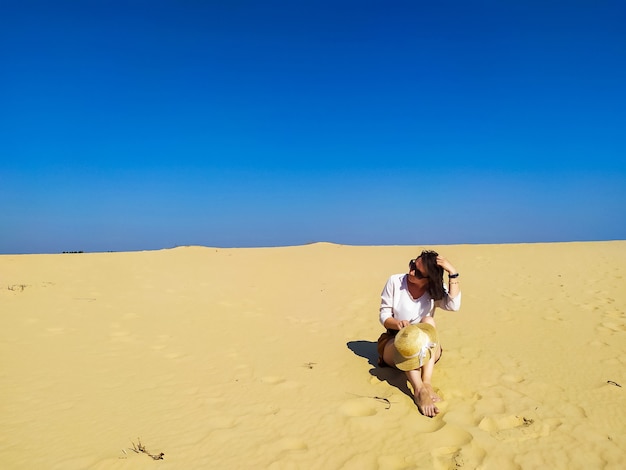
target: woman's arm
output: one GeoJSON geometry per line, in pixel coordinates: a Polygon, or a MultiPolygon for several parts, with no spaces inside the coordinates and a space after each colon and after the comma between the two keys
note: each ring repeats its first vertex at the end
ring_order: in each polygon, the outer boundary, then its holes
{"type": "Polygon", "coordinates": [[[393,293],[394,289],[393,282],[391,276],[387,281],[381,293],[381,301],[379,313],[379,319],[381,324],[386,327],[386,322],[393,319],[393,293]]]}
{"type": "Polygon", "coordinates": [[[394,295],[396,295],[399,288],[399,282],[397,276],[391,276],[388,280],[381,294],[380,317],[379,315],[380,322],[385,328],[393,330],[399,330],[404,327],[409,325],[411,321],[395,319],[393,310],[394,300],[394,295]]]}
{"type": "Polygon", "coordinates": [[[437,260],[437,264],[443,268],[448,274],[448,296],[452,299],[456,298],[460,293],[459,280],[459,276],[458,272],[450,262],[446,259],[438,255],[437,260]]]}
{"type": "Polygon", "coordinates": [[[381,301],[379,317],[381,323],[386,329],[398,330],[410,324],[410,322],[406,320],[399,320],[393,317],[393,301],[397,286],[393,275],[388,280],[381,294],[381,301]]]}

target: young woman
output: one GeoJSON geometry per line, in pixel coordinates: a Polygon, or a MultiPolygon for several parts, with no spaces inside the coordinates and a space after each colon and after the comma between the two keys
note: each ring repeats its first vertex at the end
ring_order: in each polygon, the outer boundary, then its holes
{"type": "Polygon", "coordinates": [[[446,310],[460,310],[461,296],[459,285],[459,274],[450,262],[433,251],[423,251],[417,258],[409,261],[409,273],[392,275],[388,280],[381,294],[380,322],[388,330],[381,335],[378,341],[379,367],[392,366],[404,371],[413,389],[415,403],[422,414],[429,417],[435,416],[439,411],[435,404],[440,399],[434,391],[431,382],[434,366],[441,356],[442,350],[437,337],[434,316],[436,307],[446,310]],[[399,352],[396,344],[398,332],[411,324],[419,327],[409,328],[402,336],[403,351],[399,352]],[[413,343],[415,353],[423,357],[419,361],[407,360],[416,358],[406,356],[408,343],[413,343]],[[448,275],[448,284],[446,289],[443,278],[444,270],[448,275]],[[429,340],[417,330],[426,332],[429,340]],[[418,336],[423,343],[418,344],[418,336]],[[423,348],[426,343],[428,351],[423,348]]]}

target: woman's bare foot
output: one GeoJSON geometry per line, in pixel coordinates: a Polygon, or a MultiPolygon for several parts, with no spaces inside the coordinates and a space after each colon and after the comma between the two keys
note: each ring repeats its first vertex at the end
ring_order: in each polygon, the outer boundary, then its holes
{"type": "Polygon", "coordinates": [[[433,417],[440,412],[435,405],[427,389],[423,388],[414,394],[414,401],[418,408],[421,413],[425,416],[429,417],[433,417]]]}
{"type": "Polygon", "coordinates": [[[441,397],[438,396],[430,383],[424,383],[424,387],[428,392],[433,402],[437,402],[441,401],[441,397]]]}

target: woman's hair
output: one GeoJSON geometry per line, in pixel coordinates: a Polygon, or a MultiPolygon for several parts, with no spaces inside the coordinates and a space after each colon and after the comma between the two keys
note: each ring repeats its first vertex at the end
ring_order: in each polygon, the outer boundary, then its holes
{"type": "Polygon", "coordinates": [[[442,299],[444,295],[443,278],[443,268],[437,264],[438,253],[434,251],[424,250],[419,256],[422,260],[422,264],[424,265],[429,280],[428,291],[431,297],[436,301],[442,299]]]}

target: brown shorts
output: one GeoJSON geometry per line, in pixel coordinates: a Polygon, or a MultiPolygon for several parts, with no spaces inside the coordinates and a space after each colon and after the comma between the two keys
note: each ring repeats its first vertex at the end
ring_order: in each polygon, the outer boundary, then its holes
{"type": "Polygon", "coordinates": [[[391,366],[384,362],[383,358],[383,354],[385,346],[389,340],[394,338],[396,334],[394,334],[388,330],[388,331],[382,333],[378,339],[377,343],[378,361],[378,367],[389,367],[391,366]]]}
{"type": "MultiPolygon", "coordinates": [[[[397,330],[388,330],[382,333],[378,339],[377,343],[378,361],[378,367],[392,367],[384,361],[383,358],[384,349],[388,341],[392,339],[396,336],[397,330]]],[[[440,360],[443,354],[443,348],[441,348],[441,353],[439,357],[436,362],[440,360]]]]}

